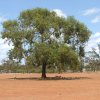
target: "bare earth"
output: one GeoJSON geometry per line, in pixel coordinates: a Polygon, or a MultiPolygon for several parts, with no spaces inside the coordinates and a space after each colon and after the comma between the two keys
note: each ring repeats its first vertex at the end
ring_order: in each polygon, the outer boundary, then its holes
{"type": "MultiPolygon", "coordinates": [[[[66,78],[66,80],[61,80],[63,79],[57,80],[43,80],[35,79],[32,77],[38,78],[42,76],[39,74],[13,74],[15,73],[9,74],[0,74],[0,100],[100,100],[100,74],[99,72],[97,73],[71,73],[61,74],[61,76],[66,78]],[[18,79],[13,79],[15,77],[18,79]],[[73,78],[71,79],[71,81],[69,77],[73,78]]],[[[57,77],[60,75],[58,74],[47,74],[48,77],[54,77],[52,76],[57,77]]]]}

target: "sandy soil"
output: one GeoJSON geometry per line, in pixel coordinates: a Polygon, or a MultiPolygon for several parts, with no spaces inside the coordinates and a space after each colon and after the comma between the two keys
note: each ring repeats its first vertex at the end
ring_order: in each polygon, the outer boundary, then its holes
{"type": "MultiPolygon", "coordinates": [[[[61,80],[41,80],[35,79],[32,77],[38,78],[42,75],[38,74],[15,74],[11,73],[13,74],[0,74],[0,100],[100,100],[100,73],[71,73],[61,74],[62,77],[66,77],[66,79],[65,80],[59,79],[61,80]],[[69,77],[73,77],[71,79],[71,81],[69,77]],[[18,79],[13,79],[15,77],[18,79]]],[[[58,74],[47,74],[49,77],[58,76],[58,74]]]]}

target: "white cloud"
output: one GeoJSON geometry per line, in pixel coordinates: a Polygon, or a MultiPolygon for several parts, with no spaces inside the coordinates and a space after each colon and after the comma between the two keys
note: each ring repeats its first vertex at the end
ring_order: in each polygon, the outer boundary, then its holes
{"type": "Polygon", "coordinates": [[[52,10],[57,13],[57,15],[61,17],[65,17],[66,19],[67,15],[62,11],[63,10],[57,9],[52,10]]]}
{"type": "Polygon", "coordinates": [[[91,22],[92,23],[96,23],[100,22],[100,16],[96,16],[91,22]]]}
{"type": "Polygon", "coordinates": [[[7,20],[7,19],[1,16],[0,17],[0,23],[1,23],[7,20]]]}
{"type": "Polygon", "coordinates": [[[100,38],[100,32],[96,32],[96,33],[91,35],[90,39],[93,39],[100,38]]]}
{"type": "Polygon", "coordinates": [[[7,57],[7,52],[12,48],[13,48],[12,44],[10,45],[8,45],[8,42],[5,42],[5,39],[1,39],[0,37],[0,63],[1,65],[1,61],[7,57]]]}
{"type": "Polygon", "coordinates": [[[84,11],[83,15],[86,16],[87,16],[98,13],[100,12],[100,8],[90,8],[92,9],[88,9],[84,11]]]}
{"type": "Polygon", "coordinates": [[[97,46],[100,42],[100,32],[98,32],[96,33],[91,35],[90,39],[87,44],[86,47],[86,51],[90,51],[92,48],[96,48],[98,52],[97,46]]]}

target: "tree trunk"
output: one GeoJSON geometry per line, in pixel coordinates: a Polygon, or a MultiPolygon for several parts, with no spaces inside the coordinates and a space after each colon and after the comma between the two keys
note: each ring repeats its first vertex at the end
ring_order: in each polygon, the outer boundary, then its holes
{"type": "Polygon", "coordinates": [[[43,62],[42,67],[42,76],[40,77],[45,78],[46,78],[46,64],[47,63],[43,62]]]}

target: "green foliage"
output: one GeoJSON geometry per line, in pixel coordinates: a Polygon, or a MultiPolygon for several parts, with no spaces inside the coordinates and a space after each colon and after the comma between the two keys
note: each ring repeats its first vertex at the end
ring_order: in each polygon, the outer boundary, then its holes
{"type": "Polygon", "coordinates": [[[53,67],[57,67],[58,71],[59,69],[65,71],[66,69],[66,67],[70,67],[70,69],[77,70],[79,69],[79,63],[78,58],[74,51],[70,48],[64,45],[57,46],[59,45],[55,44],[48,45],[44,43],[36,43],[35,47],[34,48],[33,54],[35,54],[34,56],[34,60],[37,62],[34,62],[39,64],[37,65],[42,65],[43,62],[46,62],[47,65],[53,67]]]}
{"type": "MultiPolygon", "coordinates": [[[[91,31],[86,27],[87,26],[75,19],[73,16],[70,16],[67,18],[67,20],[66,20],[66,24],[65,24],[65,31],[66,31],[66,34],[65,37],[66,37],[67,34],[67,37],[68,37],[68,34],[70,39],[70,36],[75,36],[76,35],[77,36],[78,43],[85,43],[86,41],[88,41],[89,38],[91,34],[91,31]]],[[[66,38],[65,39],[66,39],[66,38]]],[[[68,38],[67,38],[68,39],[68,38]]],[[[65,41],[66,41],[66,40],[65,41]]]]}

